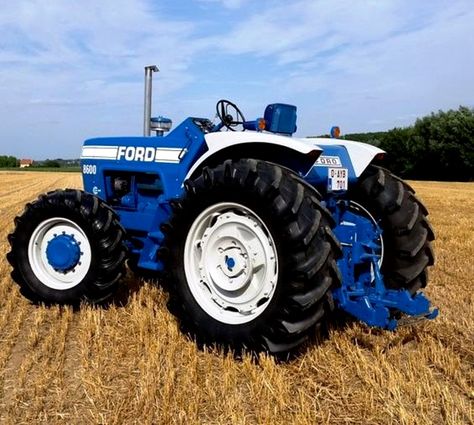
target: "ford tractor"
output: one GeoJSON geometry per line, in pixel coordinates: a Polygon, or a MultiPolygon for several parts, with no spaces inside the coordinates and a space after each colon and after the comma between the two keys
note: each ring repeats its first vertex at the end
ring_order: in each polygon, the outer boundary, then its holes
{"type": "Polygon", "coordinates": [[[375,146],[336,138],[295,138],[297,107],[279,103],[267,105],[261,118],[247,121],[238,106],[227,100],[217,101],[215,119],[188,117],[171,132],[172,121],[164,117],[151,118],[152,76],[157,67],[145,67],[144,137],[108,137],[85,140],[82,149],[81,162],[84,190],[68,189],[52,191],[27,204],[22,214],[15,218],[15,228],[8,238],[12,250],[6,255],[12,267],[12,276],[23,294],[34,302],[76,304],[86,301],[100,303],[111,298],[119,285],[127,265],[133,271],[155,273],[169,292],[171,310],[186,331],[205,344],[285,355],[325,328],[329,320],[348,314],[370,326],[393,330],[401,322],[434,317],[438,314],[421,290],[427,285],[427,268],[435,262],[431,242],[434,238],[427,210],[410,185],[378,165],[385,153],[375,146]]]}

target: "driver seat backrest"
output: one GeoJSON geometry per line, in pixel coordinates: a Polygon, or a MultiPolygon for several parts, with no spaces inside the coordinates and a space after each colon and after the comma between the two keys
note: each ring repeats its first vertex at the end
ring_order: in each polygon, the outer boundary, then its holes
{"type": "Polygon", "coordinates": [[[296,112],[297,110],[296,106],[285,104],[277,103],[268,105],[265,110],[264,117],[266,124],[266,130],[275,133],[287,135],[291,135],[296,132],[297,127],[296,124],[297,116],[296,112]]]}

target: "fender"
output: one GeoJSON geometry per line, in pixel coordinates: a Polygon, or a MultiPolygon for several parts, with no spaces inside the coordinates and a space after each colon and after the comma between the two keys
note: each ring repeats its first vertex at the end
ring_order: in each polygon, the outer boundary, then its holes
{"type": "Polygon", "coordinates": [[[242,132],[222,132],[210,133],[205,135],[205,140],[208,150],[195,162],[186,175],[186,179],[193,177],[202,167],[212,164],[214,165],[226,159],[235,159],[244,157],[244,156],[257,159],[262,159],[277,163],[301,174],[306,175],[312,168],[323,149],[308,140],[295,138],[267,133],[248,131],[242,132]]]}
{"type": "Polygon", "coordinates": [[[326,147],[340,146],[345,148],[349,156],[354,172],[356,178],[360,177],[360,176],[377,155],[386,153],[385,151],[375,146],[360,142],[346,140],[325,138],[313,138],[305,140],[311,140],[311,143],[315,143],[315,146],[323,148],[323,156],[326,147]]]}

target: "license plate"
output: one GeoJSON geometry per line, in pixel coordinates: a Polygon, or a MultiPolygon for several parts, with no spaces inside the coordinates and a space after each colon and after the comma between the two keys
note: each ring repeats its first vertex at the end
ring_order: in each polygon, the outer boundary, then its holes
{"type": "Polygon", "coordinates": [[[344,168],[328,168],[328,187],[329,191],[347,191],[348,187],[348,169],[344,168]]]}

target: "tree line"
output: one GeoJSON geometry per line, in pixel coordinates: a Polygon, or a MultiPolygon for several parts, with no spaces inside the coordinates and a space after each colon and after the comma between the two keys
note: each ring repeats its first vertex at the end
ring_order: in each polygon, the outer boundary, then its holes
{"type": "Polygon", "coordinates": [[[345,139],[360,141],[373,144],[386,151],[385,166],[401,177],[409,179],[457,181],[474,181],[474,108],[461,106],[456,110],[440,111],[421,118],[417,119],[414,125],[402,128],[395,128],[386,132],[349,134],[345,135],[345,139]]]}
{"type": "Polygon", "coordinates": [[[13,156],[0,155],[0,168],[10,168],[17,167],[19,164],[19,162],[17,158],[13,156]]]}
{"type": "MultiPolygon", "coordinates": [[[[67,160],[59,158],[60,159],[49,159],[37,161],[34,161],[30,168],[60,168],[77,167],[81,164],[79,159],[67,160]]],[[[13,156],[0,155],[0,168],[14,168],[20,166],[20,159],[13,156]]]]}

